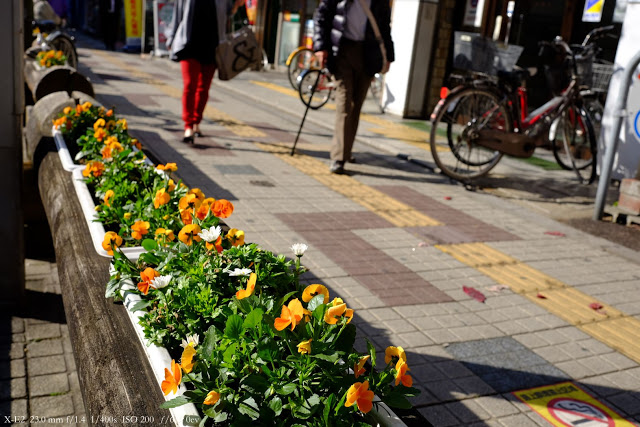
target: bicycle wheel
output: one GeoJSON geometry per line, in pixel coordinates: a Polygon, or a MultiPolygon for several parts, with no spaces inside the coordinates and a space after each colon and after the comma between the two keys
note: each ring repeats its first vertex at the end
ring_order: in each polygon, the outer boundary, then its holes
{"type": "Polygon", "coordinates": [[[581,183],[588,184],[592,183],[595,179],[596,173],[596,164],[595,160],[597,149],[597,142],[595,138],[595,134],[591,120],[585,108],[572,105],[562,114],[558,135],[553,142],[553,154],[559,164],[566,169],[573,169],[581,183]]]}
{"type": "Polygon", "coordinates": [[[317,68],[315,56],[312,49],[305,48],[298,51],[291,59],[288,66],[288,78],[292,88],[298,90],[298,81],[299,77],[304,70],[313,68],[317,68]]]}
{"type": "Polygon", "coordinates": [[[384,104],[382,99],[384,84],[383,77],[378,73],[376,73],[371,82],[370,87],[370,92],[372,97],[374,101],[378,107],[381,113],[385,114],[385,109],[384,104]]]}
{"type": "Polygon", "coordinates": [[[330,76],[322,70],[314,70],[304,70],[299,79],[300,84],[299,85],[298,90],[300,98],[305,105],[312,109],[319,109],[327,103],[330,97],[333,88],[330,84],[330,76]]]}
{"type": "Polygon", "coordinates": [[[432,155],[441,172],[450,177],[464,182],[485,175],[500,161],[503,154],[497,151],[477,145],[478,130],[496,130],[508,133],[513,131],[513,124],[509,111],[498,100],[497,96],[493,93],[484,89],[468,88],[452,95],[447,98],[434,120],[431,132],[430,146],[432,155]]]}
{"type": "Polygon", "coordinates": [[[72,41],[67,38],[62,36],[59,36],[49,42],[52,47],[56,50],[61,50],[67,58],[67,64],[73,68],[77,69],[78,60],[76,50],[74,45],[72,41]]]}

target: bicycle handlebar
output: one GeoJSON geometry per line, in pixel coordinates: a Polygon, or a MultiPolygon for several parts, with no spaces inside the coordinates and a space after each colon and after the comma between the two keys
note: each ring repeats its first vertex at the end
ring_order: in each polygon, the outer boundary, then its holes
{"type": "Polygon", "coordinates": [[[600,27],[594,29],[587,34],[581,45],[585,48],[594,38],[594,40],[608,34],[610,32],[614,29],[614,25],[610,25],[606,26],[600,27]]]}

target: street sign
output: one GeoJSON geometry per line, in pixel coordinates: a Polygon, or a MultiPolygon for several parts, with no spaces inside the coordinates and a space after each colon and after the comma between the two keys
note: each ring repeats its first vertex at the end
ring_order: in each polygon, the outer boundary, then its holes
{"type": "Polygon", "coordinates": [[[617,413],[590,395],[571,381],[557,384],[513,392],[516,397],[528,405],[535,412],[551,424],[558,427],[574,426],[587,427],[633,427],[632,423],[624,419],[617,413]]]}
{"type": "Polygon", "coordinates": [[[602,13],[604,4],[604,0],[585,0],[585,3],[582,20],[584,22],[600,22],[602,17],[602,13]]]}

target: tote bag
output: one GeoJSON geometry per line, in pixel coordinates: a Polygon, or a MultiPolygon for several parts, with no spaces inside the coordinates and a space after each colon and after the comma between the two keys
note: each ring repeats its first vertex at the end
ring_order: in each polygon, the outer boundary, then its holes
{"type": "Polygon", "coordinates": [[[218,70],[218,76],[220,80],[230,80],[238,74],[246,69],[254,62],[261,60],[262,55],[253,31],[246,26],[234,32],[227,34],[226,39],[220,42],[216,49],[216,59],[218,70]]]}

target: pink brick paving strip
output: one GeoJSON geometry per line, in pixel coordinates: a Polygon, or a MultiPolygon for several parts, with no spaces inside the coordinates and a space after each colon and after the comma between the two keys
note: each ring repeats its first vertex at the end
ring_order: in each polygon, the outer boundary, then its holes
{"type": "Polygon", "coordinates": [[[451,244],[478,242],[519,240],[521,238],[493,225],[488,224],[423,194],[404,186],[375,186],[374,188],[406,204],[432,218],[445,224],[440,226],[405,228],[410,232],[419,237],[426,238],[436,244],[451,244]]]}
{"type": "Polygon", "coordinates": [[[360,229],[393,228],[392,224],[371,212],[333,212],[331,213],[296,214],[277,214],[279,219],[302,236],[309,243],[320,250],[355,280],[367,288],[388,306],[394,306],[448,302],[453,299],[433,286],[414,272],[350,231],[360,229]]]}

